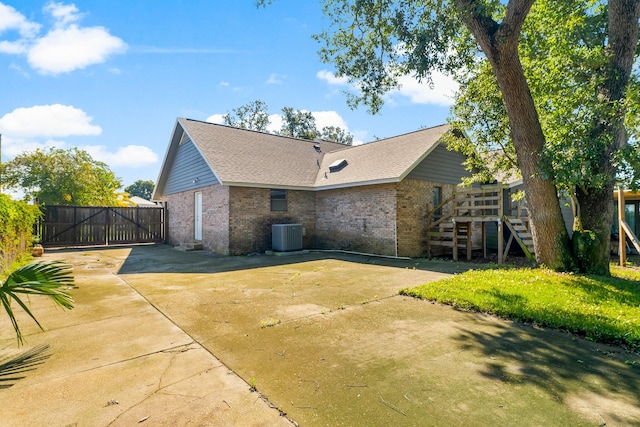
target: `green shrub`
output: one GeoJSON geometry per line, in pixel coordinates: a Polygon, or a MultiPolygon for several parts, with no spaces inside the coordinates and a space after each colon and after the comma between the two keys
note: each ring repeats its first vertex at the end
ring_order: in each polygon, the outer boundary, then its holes
{"type": "Polygon", "coordinates": [[[41,214],[38,206],[30,205],[23,201],[16,201],[11,199],[8,195],[0,194],[0,230],[0,275],[2,275],[10,269],[13,263],[20,260],[27,252],[30,246],[33,236],[33,230],[35,225],[41,214]]]}

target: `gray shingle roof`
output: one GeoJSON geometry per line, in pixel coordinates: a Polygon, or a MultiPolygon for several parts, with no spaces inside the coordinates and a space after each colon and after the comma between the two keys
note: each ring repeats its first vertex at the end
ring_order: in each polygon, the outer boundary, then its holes
{"type": "Polygon", "coordinates": [[[309,141],[204,122],[178,118],[158,182],[160,194],[170,166],[184,131],[191,139],[222,184],[240,186],[255,186],[275,188],[321,189],[400,181],[438,145],[440,137],[450,128],[446,124],[358,146],[350,146],[324,141],[309,141]],[[344,158],[348,164],[338,171],[330,172],[329,165],[344,158]],[[313,147],[320,146],[320,153],[313,147]]]}
{"type": "Polygon", "coordinates": [[[410,133],[336,151],[325,154],[315,182],[315,188],[327,188],[369,184],[370,183],[396,182],[401,180],[437,146],[442,135],[450,129],[447,124],[410,133]],[[345,159],[349,164],[338,172],[330,172],[329,165],[341,159],[345,159]]]}
{"type": "Polygon", "coordinates": [[[322,154],[314,150],[314,145],[319,145],[322,152],[344,148],[344,145],[327,142],[316,142],[303,140],[186,119],[177,119],[224,185],[231,185],[241,184],[294,187],[313,187],[318,169],[317,162],[322,160],[322,154]]]}

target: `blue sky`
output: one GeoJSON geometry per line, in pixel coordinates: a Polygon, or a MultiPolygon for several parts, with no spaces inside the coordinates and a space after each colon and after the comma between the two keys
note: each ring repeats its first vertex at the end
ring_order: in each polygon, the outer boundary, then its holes
{"type": "Polygon", "coordinates": [[[83,148],[110,167],[126,186],[139,179],[156,179],[177,116],[215,122],[232,109],[259,99],[268,105],[274,127],[278,128],[278,114],[284,106],[313,112],[319,127],[331,125],[347,128],[359,143],[392,136],[443,123],[449,112],[450,96],[456,85],[444,76],[436,76],[433,90],[407,75],[401,90],[389,95],[381,112],[373,117],[363,108],[353,111],[347,106],[343,90],[350,90],[345,80],[334,77],[332,64],[323,64],[316,53],[321,46],[311,38],[326,26],[319,4],[315,1],[279,0],[267,8],[256,8],[254,0],[194,0],[188,1],[94,0],[67,2],[0,0],[0,132],[2,136],[2,160],[6,161],[23,151],[47,146],[83,148]]]}

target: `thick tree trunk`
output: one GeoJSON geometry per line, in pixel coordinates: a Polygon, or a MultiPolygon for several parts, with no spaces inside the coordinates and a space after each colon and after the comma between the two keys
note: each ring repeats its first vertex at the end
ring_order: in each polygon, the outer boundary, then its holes
{"type": "Polygon", "coordinates": [[[564,270],[572,268],[572,259],[567,231],[562,216],[556,187],[552,176],[546,173],[541,164],[541,156],[545,141],[537,112],[520,62],[517,46],[522,25],[534,0],[511,0],[507,6],[506,14],[500,25],[477,8],[477,4],[472,0],[458,0],[458,9],[466,25],[472,33],[489,61],[498,82],[509,119],[511,135],[522,174],[530,217],[533,226],[534,246],[538,263],[557,270],[564,270]]]}
{"type": "Polygon", "coordinates": [[[595,246],[587,259],[582,260],[581,267],[587,273],[609,274],[610,235],[613,218],[613,194],[616,178],[616,168],[612,161],[615,153],[627,144],[627,137],[624,125],[625,110],[624,101],[637,46],[639,33],[638,20],[640,16],[640,0],[609,0],[608,20],[609,42],[607,48],[609,57],[606,79],[600,90],[600,95],[610,106],[610,115],[593,125],[593,137],[595,141],[603,141],[603,144],[594,144],[594,147],[601,147],[598,157],[599,161],[594,167],[593,173],[609,177],[601,188],[589,188],[584,191],[577,190],[577,194],[582,210],[582,221],[584,229],[593,231],[596,237],[595,246]]]}
{"type": "MultiPolygon", "coordinates": [[[[587,195],[579,189],[575,192],[580,206],[582,223],[584,230],[588,230],[594,233],[595,240],[586,243],[585,251],[575,251],[575,249],[581,246],[578,242],[574,242],[574,255],[578,258],[581,271],[590,274],[610,275],[610,239],[614,208],[613,199],[614,182],[613,181],[599,189],[591,189],[587,195]]],[[[579,238],[579,233],[574,233],[574,241],[579,238]]]]}
{"type": "Polygon", "coordinates": [[[541,156],[545,141],[535,106],[518,57],[517,53],[501,51],[496,54],[494,70],[502,92],[503,100],[510,122],[511,134],[518,159],[518,164],[521,169],[529,213],[533,227],[535,253],[538,263],[554,269],[565,270],[571,267],[571,255],[567,230],[562,216],[556,187],[551,176],[546,174],[541,164],[541,156]]]}

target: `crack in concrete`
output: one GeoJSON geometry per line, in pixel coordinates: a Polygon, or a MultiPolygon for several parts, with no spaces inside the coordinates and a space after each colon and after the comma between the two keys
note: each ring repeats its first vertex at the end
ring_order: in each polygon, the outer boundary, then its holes
{"type": "MultiPolygon", "coordinates": [[[[185,330],[142,293],[139,291],[125,279],[121,277],[119,277],[117,273],[112,273],[119,280],[140,296],[152,307],[178,329],[193,340],[192,344],[196,344],[205,351],[209,353],[212,357],[228,370],[229,372],[249,386],[248,382],[234,370],[228,366],[209,349],[198,342],[189,332],[185,330]]],[[[269,407],[278,411],[281,417],[283,417],[295,426],[299,425],[295,421],[289,418],[284,411],[274,404],[264,395],[260,394],[259,398],[269,407]]],[[[108,424],[111,425],[115,420],[108,424]]]]}
{"type": "MultiPolygon", "coordinates": [[[[171,357],[159,378],[156,389],[150,392],[142,399],[138,402],[130,406],[114,418],[107,426],[111,426],[120,418],[143,404],[151,398],[158,394],[185,397],[191,399],[185,404],[190,404],[195,401],[203,399],[203,397],[174,393],[164,392],[167,388],[184,381],[186,381],[203,373],[209,372],[211,368],[200,371],[188,377],[184,377],[169,384],[162,385],[164,378],[171,367],[172,367],[177,356],[190,350],[196,349],[198,348],[188,348],[181,351],[163,351],[155,352],[154,354],[164,353],[165,354],[171,354],[171,357]]],[[[199,348],[204,349],[198,345],[199,348]]]]}
{"type": "MultiPolygon", "coordinates": [[[[135,360],[157,354],[164,353],[170,353],[176,349],[190,346],[194,344],[198,345],[200,347],[198,343],[194,341],[186,344],[180,344],[176,346],[158,350],[151,352],[135,356],[130,358],[124,359],[94,367],[79,371],[70,376],[76,375],[82,373],[104,368],[107,367],[135,360]]],[[[195,348],[188,348],[185,350],[180,352],[197,349],[195,348]]]]}

